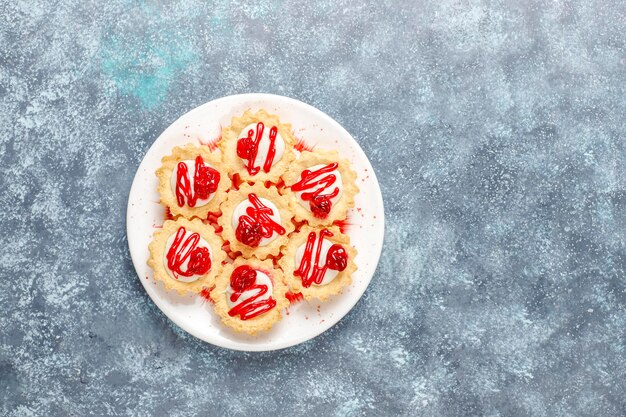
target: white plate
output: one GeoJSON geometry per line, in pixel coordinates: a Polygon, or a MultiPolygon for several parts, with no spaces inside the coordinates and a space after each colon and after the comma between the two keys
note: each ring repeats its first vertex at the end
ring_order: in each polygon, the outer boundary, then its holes
{"type": "Polygon", "coordinates": [[[243,94],[213,100],[185,114],[164,131],[149,149],[138,169],[131,188],[127,211],[127,233],[132,260],[138,275],[147,293],[159,308],[175,323],[189,333],[209,343],[226,348],[247,351],[264,351],[285,348],[311,339],[329,329],[350,311],[365,291],[375,271],[381,253],[384,231],[384,213],[381,192],[371,165],[361,148],[345,129],[323,112],[294,99],[268,94],[243,94]],[[338,150],[341,156],[349,159],[358,176],[357,183],[360,189],[348,218],[351,225],[347,232],[358,252],[356,259],[358,270],[353,276],[353,283],[342,293],[324,304],[314,301],[297,303],[290,306],[283,319],[269,331],[255,337],[235,333],[223,325],[212,309],[212,305],[197,295],[182,296],[167,292],[161,284],[154,281],[152,271],[146,264],[149,254],[148,247],[155,229],[164,222],[164,208],[160,205],[155,173],[163,156],[170,154],[173,147],[190,143],[206,143],[220,136],[221,128],[230,124],[231,117],[242,114],[246,109],[263,109],[279,115],[282,121],[292,124],[296,136],[317,147],[338,150]]]}

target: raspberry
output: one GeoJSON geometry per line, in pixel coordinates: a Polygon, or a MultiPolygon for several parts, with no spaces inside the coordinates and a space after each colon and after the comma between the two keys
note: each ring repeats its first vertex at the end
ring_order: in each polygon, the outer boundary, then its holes
{"type": "Polygon", "coordinates": [[[237,240],[246,245],[252,247],[257,247],[260,243],[262,236],[262,232],[260,223],[252,223],[245,221],[243,215],[240,220],[235,233],[237,240]]]}
{"type": "Polygon", "coordinates": [[[327,217],[332,207],[332,202],[325,196],[321,195],[319,196],[315,196],[311,199],[309,203],[310,209],[314,216],[318,218],[322,218],[323,219],[327,217]]]}
{"type": "Polygon", "coordinates": [[[199,166],[195,173],[194,180],[194,186],[195,192],[198,198],[205,199],[209,198],[210,194],[214,193],[217,190],[220,179],[220,173],[216,170],[211,167],[205,166],[199,166]]]}
{"type": "Polygon", "coordinates": [[[337,244],[333,244],[329,249],[326,260],[326,265],[329,269],[333,270],[342,271],[347,267],[347,254],[345,250],[341,245],[337,244]]]}
{"type": "Polygon", "coordinates": [[[231,275],[230,285],[234,290],[238,292],[242,292],[251,287],[255,284],[256,280],[256,271],[248,266],[244,265],[235,269],[231,275]]]}
{"type": "Polygon", "coordinates": [[[244,138],[240,138],[237,142],[237,155],[241,158],[247,160],[249,159],[252,151],[252,139],[251,137],[248,137],[244,138]]]}
{"type": "Polygon", "coordinates": [[[195,275],[204,275],[210,270],[211,266],[211,262],[209,250],[205,247],[196,247],[192,252],[189,260],[188,267],[187,271],[192,273],[195,275]]]}

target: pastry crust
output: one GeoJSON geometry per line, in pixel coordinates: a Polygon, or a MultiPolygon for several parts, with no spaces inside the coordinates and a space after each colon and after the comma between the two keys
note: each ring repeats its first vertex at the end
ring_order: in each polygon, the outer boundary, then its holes
{"type": "Polygon", "coordinates": [[[317,227],[315,228],[304,225],[300,231],[292,235],[287,246],[283,251],[284,256],[279,260],[279,264],[283,270],[285,275],[285,281],[293,293],[301,292],[305,299],[310,299],[314,298],[324,301],[330,297],[340,293],[344,287],[348,286],[352,282],[351,275],[358,269],[354,261],[357,254],[356,249],[350,245],[350,237],[340,232],[339,228],[335,226],[329,227],[317,227]],[[342,271],[330,282],[324,285],[312,285],[307,288],[303,286],[300,278],[293,275],[294,271],[300,266],[295,264],[295,260],[297,251],[300,246],[306,243],[309,234],[314,231],[319,238],[319,232],[324,229],[329,230],[334,236],[325,238],[331,242],[341,244],[348,254],[348,262],[346,268],[342,271]]]}
{"type": "Polygon", "coordinates": [[[234,263],[225,265],[219,276],[216,279],[216,284],[211,293],[211,297],[215,302],[215,310],[224,324],[238,332],[244,332],[253,335],[261,331],[267,331],[278,321],[282,318],[282,311],[288,306],[289,302],[286,297],[287,287],[284,283],[283,272],[279,269],[274,267],[270,260],[261,261],[254,257],[248,259],[238,258],[234,263]],[[227,290],[230,284],[230,278],[234,269],[243,265],[248,265],[267,274],[272,281],[273,285],[272,297],[276,300],[276,306],[271,310],[259,316],[246,320],[242,320],[237,316],[231,317],[228,313],[230,308],[227,302],[227,290]]]}
{"type": "Polygon", "coordinates": [[[190,220],[180,217],[176,220],[166,220],[163,227],[154,234],[153,239],[149,246],[150,256],[147,263],[153,270],[155,279],[162,282],[167,290],[175,290],[180,294],[200,292],[204,288],[211,288],[214,284],[215,278],[222,268],[222,264],[226,256],[222,249],[222,241],[215,233],[212,227],[203,223],[198,219],[190,220]],[[207,274],[192,282],[186,283],[172,278],[166,271],[163,259],[167,241],[171,235],[176,233],[181,226],[190,231],[198,233],[210,246],[211,256],[211,267],[207,274]]]}
{"type": "Polygon", "coordinates": [[[325,225],[329,225],[338,220],[344,220],[347,216],[347,211],[354,206],[354,196],[360,191],[356,185],[356,174],[350,167],[350,162],[346,159],[340,159],[337,151],[331,151],[319,149],[312,152],[304,151],[298,159],[291,164],[288,170],[283,177],[286,186],[284,192],[289,198],[290,207],[294,214],[296,221],[306,221],[312,226],[325,225]],[[325,165],[337,162],[338,166],[337,170],[341,176],[342,184],[342,194],[339,200],[333,205],[327,217],[323,219],[314,216],[310,209],[302,206],[299,198],[296,194],[290,187],[294,184],[300,181],[302,171],[311,167],[318,165],[325,165]]]}
{"type": "Polygon", "coordinates": [[[188,144],[183,147],[174,147],[171,154],[161,159],[162,165],[156,172],[159,182],[160,203],[169,208],[173,216],[182,216],[186,218],[198,217],[202,219],[206,218],[208,213],[218,211],[220,203],[224,200],[227,191],[231,185],[231,181],[224,167],[220,156],[212,151],[207,146],[199,147],[192,144],[188,144]],[[217,189],[212,198],[206,205],[198,207],[190,207],[186,204],[181,207],[178,204],[176,196],[171,186],[171,177],[178,162],[186,160],[194,160],[199,155],[201,155],[206,164],[210,165],[220,173],[220,180],[217,189]]]}
{"type": "Polygon", "coordinates": [[[229,168],[230,175],[238,174],[243,181],[256,181],[261,182],[268,181],[276,183],[295,158],[295,154],[293,148],[296,142],[291,125],[280,123],[278,115],[272,115],[262,109],[254,113],[248,109],[241,117],[233,117],[231,121],[231,125],[223,129],[219,146],[222,152],[224,162],[229,168]],[[283,154],[280,160],[273,165],[268,173],[261,170],[255,175],[250,175],[243,160],[237,154],[237,140],[242,137],[242,130],[251,123],[263,122],[267,126],[276,126],[284,142],[285,146],[283,154]]]}
{"type": "Polygon", "coordinates": [[[230,247],[234,252],[240,251],[245,259],[254,256],[262,260],[271,255],[275,256],[279,254],[281,247],[287,244],[288,236],[295,228],[292,221],[293,215],[289,209],[289,204],[287,198],[280,195],[275,187],[266,188],[262,183],[257,183],[252,186],[244,182],[238,190],[233,190],[227,194],[227,198],[220,207],[223,215],[218,218],[218,223],[223,228],[222,233],[222,237],[230,243],[230,247]],[[279,211],[281,221],[281,225],[285,230],[285,234],[279,235],[271,242],[265,246],[251,247],[244,244],[237,240],[232,224],[233,213],[238,204],[247,199],[250,193],[254,193],[260,198],[264,198],[275,204],[279,211]]]}

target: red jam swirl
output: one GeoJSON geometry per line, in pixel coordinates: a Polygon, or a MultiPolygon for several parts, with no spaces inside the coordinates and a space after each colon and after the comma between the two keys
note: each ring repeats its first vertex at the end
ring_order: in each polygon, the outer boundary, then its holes
{"type": "Polygon", "coordinates": [[[188,277],[196,275],[204,275],[210,270],[211,266],[210,251],[205,247],[199,247],[200,235],[197,233],[191,233],[185,240],[186,230],[184,227],[180,227],[177,232],[173,242],[166,255],[168,266],[177,280],[179,276],[188,277]],[[181,269],[184,264],[188,260],[186,272],[181,269]]]}
{"type": "Polygon", "coordinates": [[[332,207],[332,203],[331,199],[337,196],[339,192],[339,188],[335,187],[331,193],[321,194],[336,182],[336,175],[333,174],[325,175],[337,169],[339,163],[333,163],[325,166],[314,171],[308,170],[304,170],[301,174],[300,181],[292,185],[291,189],[296,192],[308,190],[318,187],[314,192],[303,192],[300,197],[304,201],[309,201],[309,207],[314,216],[322,219],[327,217],[332,207]]]}
{"type": "Polygon", "coordinates": [[[270,216],[274,214],[272,209],[263,204],[256,194],[250,192],[248,199],[252,206],[246,209],[246,214],[239,216],[238,224],[235,233],[237,240],[246,245],[252,247],[257,247],[260,243],[262,238],[270,238],[275,232],[281,235],[285,235],[285,229],[279,224],[272,220],[270,216]]]}
{"type": "Polygon", "coordinates": [[[321,284],[328,269],[339,271],[346,270],[348,257],[347,253],[341,245],[337,244],[333,244],[329,249],[326,255],[326,261],[324,265],[319,265],[319,260],[321,256],[322,244],[325,237],[333,237],[332,233],[326,229],[320,231],[318,240],[315,232],[311,232],[308,237],[303,256],[298,269],[294,271],[294,275],[301,277],[302,284],[306,289],[314,283],[318,285],[321,284]],[[317,247],[315,253],[315,257],[313,260],[313,250],[317,241],[317,247]]]}
{"type": "Polygon", "coordinates": [[[270,310],[276,306],[276,302],[271,296],[267,299],[263,300],[258,300],[268,292],[268,285],[256,284],[256,279],[257,271],[248,266],[243,265],[235,269],[231,275],[230,282],[230,286],[234,291],[230,297],[230,301],[235,303],[244,292],[257,290],[258,292],[244,301],[234,307],[227,313],[232,317],[239,315],[241,320],[246,320],[254,318],[270,310]]]}
{"type": "Polygon", "coordinates": [[[213,193],[217,190],[220,179],[220,173],[212,167],[205,165],[203,158],[199,155],[195,160],[194,185],[192,190],[187,164],[184,162],[179,162],[177,166],[177,170],[176,187],[175,191],[178,205],[181,207],[185,205],[185,198],[189,207],[195,207],[196,203],[198,199],[208,199],[211,193],[213,193]]]}
{"type": "MultiPolygon", "coordinates": [[[[245,165],[248,172],[251,176],[255,175],[260,171],[260,167],[254,166],[255,160],[258,154],[260,143],[264,133],[265,126],[262,122],[258,122],[256,128],[256,133],[254,129],[250,129],[245,138],[240,138],[237,143],[237,155],[246,161],[245,165]]],[[[276,126],[274,126],[270,129],[269,136],[269,140],[270,142],[267,155],[263,167],[263,171],[268,173],[271,169],[276,152],[276,147],[275,143],[278,131],[276,126]]]]}

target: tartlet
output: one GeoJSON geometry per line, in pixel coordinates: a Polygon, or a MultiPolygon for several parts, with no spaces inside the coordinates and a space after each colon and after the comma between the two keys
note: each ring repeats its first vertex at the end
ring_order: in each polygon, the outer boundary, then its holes
{"type": "Polygon", "coordinates": [[[231,191],[227,194],[227,198],[220,207],[222,214],[217,220],[222,229],[222,237],[230,243],[231,250],[235,252],[240,251],[245,258],[255,256],[262,260],[270,256],[278,255],[282,247],[287,243],[289,234],[294,230],[295,226],[291,220],[293,216],[289,209],[289,204],[286,197],[280,195],[275,187],[266,188],[262,183],[251,185],[243,183],[239,189],[231,191]]]}
{"type": "Polygon", "coordinates": [[[336,221],[345,219],[350,208],[354,206],[354,197],[359,191],[356,185],[356,174],[350,167],[348,159],[341,159],[336,151],[328,151],[319,149],[312,152],[306,151],[302,153],[298,159],[292,163],[283,177],[285,184],[285,193],[290,197],[290,206],[297,221],[306,221],[310,226],[329,225],[336,221]]]}
{"type": "Polygon", "coordinates": [[[215,310],[220,317],[223,323],[236,331],[254,335],[258,332],[268,330],[278,321],[282,318],[282,310],[288,306],[289,302],[285,296],[287,288],[283,281],[283,274],[281,270],[275,267],[270,260],[261,261],[253,257],[248,259],[239,258],[232,264],[226,264],[216,280],[215,288],[211,291],[211,297],[215,304],[215,310]]]}
{"type": "Polygon", "coordinates": [[[285,281],[293,293],[301,293],[306,300],[314,298],[324,301],[330,297],[339,293],[351,283],[351,276],[357,269],[354,260],[357,254],[357,250],[350,245],[350,238],[341,232],[338,227],[317,227],[303,226],[300,231],[293,234],[283,252],[283,257],[278,261],[285,275],[285,281]]]}
{"type": "Polygon", "coordinates": [[[154,233],[153,239],[149,246],[150,256],[147,263],[153,269],[155,279],[162,282],[167,290],[175,290],[180,294],[200,292],[203,288],[212,288],[215,278],[221,269],[226,256],[222,248],[222,241],[215,233],[214,229],[198,219],[190,220],[181,217],[176,220],[166,220],[161,229],[154,233]]]}
{"type": "Polygon", "coordinates": [[[170,209],[173,216],[182,216],[186,218],[198,217],[202,219],[206,218],[208,213],[217,211],[231,184],[231,180],[223,166],[221,156],[204,146],[200,147],[188,144],[183,147],[174,147],[171,154],[162,158],[162,165],[156,172],[159,182],[160,202],[170,209]]]}
{"type": "Polygon", "coordinates": [[[239,117],[233,117],[229,126],[223,129],[219,146],[223,155],[223,161],[229,168],[231,176],[237,173],[243,181],[260,182],[268,181],[276,183],[295,158],[294,147],[296,141],[290,124],[282,124],[277,115],[271,115],[264,110],[260,110],[255,113],[249,110],[239,117]]]}

